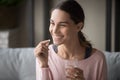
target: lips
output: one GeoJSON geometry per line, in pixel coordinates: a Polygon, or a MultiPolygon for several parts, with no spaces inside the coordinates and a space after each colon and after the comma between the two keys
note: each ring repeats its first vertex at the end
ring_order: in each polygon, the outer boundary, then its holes
{"type": "Polygon", "coordinates": [[[60,39],[58,38],[62,38],[62,36],[53,36],[53,38],[60,39]]]}
{"type": "Polygon", "coordinates": [[[53,41],[54,44],[58,45],[62,43],[63,41],[64,35],[52,35],[53,41]]]}
{"type": "Polygon", "coordinates": [[[54,35],[56,36],[52,36],[54,41],[58,41],[62,39],[64,37],[62,36],[58,35],[60,36],[57,35],[58,36],[54,35]]]}

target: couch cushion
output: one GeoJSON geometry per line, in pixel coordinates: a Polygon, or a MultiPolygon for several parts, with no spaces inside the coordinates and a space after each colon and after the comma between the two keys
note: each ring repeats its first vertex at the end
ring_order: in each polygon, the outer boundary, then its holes
{"type": "Polygon", "coordinates": [[[35,80],[35,58],[33,54],[33,48],[13,48],[15,49],[11,48],[6,48],[8,49],[0,49],[0,80],[35,80]]]}
{"type": "Polygon", "coordinates": [[[107,63],[108,71],[108,80],[120,80],[120,52],[104,52],[105,54],[106,59],[107,63]]]}

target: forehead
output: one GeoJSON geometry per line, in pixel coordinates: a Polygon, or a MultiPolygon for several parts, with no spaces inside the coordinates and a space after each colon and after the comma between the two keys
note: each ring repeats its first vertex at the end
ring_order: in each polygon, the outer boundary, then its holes
{"type": "Polygon", "coordinates": [[[65,21],[71,21],[70,16],[67,12],[64,11],[59,9],[56,9],[52,11],[51,16],[51,20],[56,21],[62,21],[60,20],[65,21]]]}

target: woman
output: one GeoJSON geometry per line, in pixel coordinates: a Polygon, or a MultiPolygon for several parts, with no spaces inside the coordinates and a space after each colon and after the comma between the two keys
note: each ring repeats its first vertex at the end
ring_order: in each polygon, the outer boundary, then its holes
{"type": "Polygon", "coordinates": [[[51,13],[50,24],[49,30],[53,40],[53,44],[49,45],[50,40],[41,41],[35,49],[34,52],[35,57],[36,55],[36,79],[39,80],[108,80],[106,79],[107,75],[107,71],[105,57],[102,52],[92,47],[91,43],[88,41],[86,39],[81,31],[84,26],[84,20],[85,18],[83,10],[79,4],[74,0],[64,0],[56,5],[56,6],[52,11],[51,13]],[[67,64],[70,63],[70,67],[68,68],[66,68],[66,64],[67,64]],[[74,67],[73,63],[77,63],[77,67],[74,67]],[[73,61],[72,62],[72,63],[69,62],[73,61]],[[67,74],[66,72],[67,70],[67,74]]]}

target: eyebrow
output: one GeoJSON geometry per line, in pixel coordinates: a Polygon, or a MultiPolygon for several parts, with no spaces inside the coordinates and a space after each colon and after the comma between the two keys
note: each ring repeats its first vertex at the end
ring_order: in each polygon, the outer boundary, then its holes
{"type": "MultiPolygon", "coordinates": [[[[62,21],[58,23],[63,23],[68,24],[70,22],[66,21],[62,21]]],[[[51,19],[50,20],[51,22],[55,22],[51,19]]]]}

